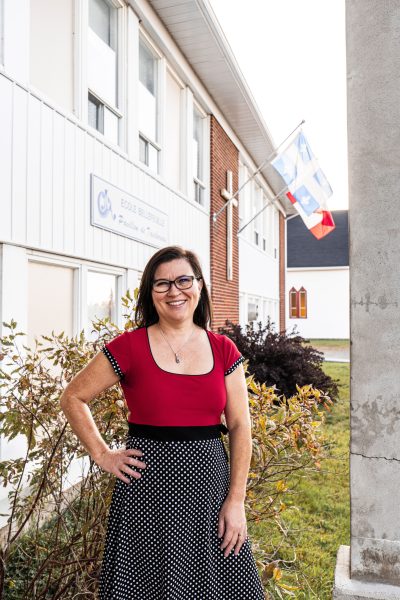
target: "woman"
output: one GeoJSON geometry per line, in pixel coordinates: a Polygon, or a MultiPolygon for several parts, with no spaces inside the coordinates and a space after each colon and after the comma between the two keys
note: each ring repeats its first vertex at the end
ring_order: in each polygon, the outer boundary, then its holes
{"type": "Polygon", "coordinates": [[[149,260],[142,275],[135,315],[137,329],[126,331],[109,342],[67,386],[61,398],[61,405],[72,428],[100,468],[117,476],[108,516],[106,540],[100,577],[100,600],[257,600],[265,598],[248,537],[244,504],[251,453],[251,426],[242,356],[231,339],[206,329],[211,317],[211,304],[198,259],[194,253],[176,245],[158,250],[149,260]],[[129,410],[126,448],[110,449],[102,439],[90,413],[87,402],[120,380],[129,410]],[[228,431],[230,435],[230,464],[220,435],[228,431]],[[220,423],[223,410],[229,430],[220,423]]]}

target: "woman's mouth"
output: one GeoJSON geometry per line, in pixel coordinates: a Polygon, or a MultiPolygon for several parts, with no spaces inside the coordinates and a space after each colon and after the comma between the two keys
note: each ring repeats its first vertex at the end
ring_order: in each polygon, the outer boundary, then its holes
{"type": "Polygon", "coordinates": [[[186,301],[187,300],[178,300],[180,301],[175,301],[167,302],[167,304],[173,308],[178,308],[184,305],[186,301]]]}

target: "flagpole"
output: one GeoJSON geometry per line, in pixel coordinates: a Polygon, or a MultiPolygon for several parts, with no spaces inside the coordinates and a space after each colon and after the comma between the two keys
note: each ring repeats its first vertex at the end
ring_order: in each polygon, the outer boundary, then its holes
{"type": "MultiPolygon", "coordinates": [[[[261,164],[257,169],[239,188],[225,203],[217,213],[213,213],[213,222],[215,223],[219,215],[227,206],[231,201],[243,188],[257,173],[261,171],[264,166],[271,161],[272,158],[291,136],[305,123],[304,118],[291,133],[276,147],[273,151],[261,164]]],[[[278,198],[287,186],[284,187],[271,201],[271,202],[278,198]]]]}
{"type": "Polygon", "coordinates": [[[248,222],[236,232],[238,236],[259,214],[263,212],[265,208],[271,204],[277,199],[278,199],[281,194],[285,192],[286,189],[288,189],[287,185],[281,189],[279,193],[275,195],[272,199],[268,200],[265,204],[248,222]]]}

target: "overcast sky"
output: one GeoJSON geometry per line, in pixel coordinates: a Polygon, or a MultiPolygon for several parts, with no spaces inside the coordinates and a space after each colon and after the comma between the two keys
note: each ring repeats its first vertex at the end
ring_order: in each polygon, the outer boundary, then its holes
{"type": "Polygon", "coordinates": [[[276,145],[277,145],[305,118],[303,130],[313,151],[333,190],[329,203],[330,210],[348,208],[347,175],[345,25],[345,0],[249,0],[238,2],[230,0],[209,0],[276,145]]]}

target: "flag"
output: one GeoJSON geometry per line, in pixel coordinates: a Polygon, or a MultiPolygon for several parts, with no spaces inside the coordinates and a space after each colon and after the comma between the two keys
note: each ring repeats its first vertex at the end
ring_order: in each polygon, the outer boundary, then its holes
{"type": "Polygon", "coordinates": [[[316,238],[320,239],[336,228],[332,215],[328,209],[327,200],[333,193],[330,185],[319,165],[302,131],[301,130],[289,146],[276,157],[271,163],[282,177],[287,185],[289,190],[286,194],[302,218],[306,226],[316,238]]]}

